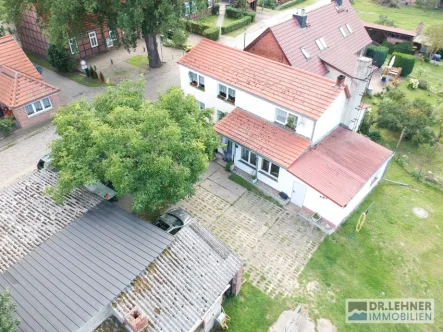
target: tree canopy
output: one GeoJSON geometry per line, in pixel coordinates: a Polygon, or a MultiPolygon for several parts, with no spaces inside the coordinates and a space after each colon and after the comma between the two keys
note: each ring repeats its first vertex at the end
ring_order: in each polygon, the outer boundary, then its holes
{"type": "Polygon", "coordinates": [[[433,25],[427,28],[425,32],[425,34],[428,38],[431,47],[430,48],[430,54],[431,58],[440,48],[443,48],[443,23],[438,23],[440,24],[433,25]]]}
{"type": "Polygon", "coordinates": [[[16,332],[16,327],[19,323],[19,320],[15,317],[16,305],[12,303],[11,304],[10,295],[7,289],[6,291],[0,291],[0,332],[16,332]]]}
{"type": "Polygon", "coordinates": [[[167,204],[174,204],[193,192],[193,186],[207,167],[209,161],[213,156],[219,141],[210,121],[214,111],[210,109],[200,110],[194,97],[185,95],[179,88],[171,88],[154,103],[143,100],[144,83],[141,79],[137,82],[125,81],[115,87],[109,88],[105,93],[99,96],[90,104],[83,100],[60,109],[54,119],[56,130],[60,138],[52,143],[52,163],[59,171],[59,183],[50,191],[57,200],[77,187],[101,181],[110,181],[114,186],[118,196],[134,195],[133,207],[137,212],[146,209],[154,210],[167,204]]]}

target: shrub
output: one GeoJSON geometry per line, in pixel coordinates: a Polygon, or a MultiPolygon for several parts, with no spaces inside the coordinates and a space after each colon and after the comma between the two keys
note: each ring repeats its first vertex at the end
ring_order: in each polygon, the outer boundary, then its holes
{"type": "Polygon", "coordinates": [[[238,19],[242,18],[244,15],[244,11],[240,9],[231,7],[226,7],[226,16],[231,18],[238,19]]]}
{"type": "Polygon", "coordinates": [[[172,38],[171,38],[174,45],[173,47],[179,48],[183,48],[186,43],[188,38],[188,34],[186,31],[182,30],[175,30],[172,34],[172,38]]]}
{"type": "Polygon", "coordinates": [[[379,19],[374,23],[379,24],[389,26],[395,27],[395,24],[393,20],[389,19],[387,15],[379,15],[379,19]]]}
{"type": "Polygon", "coordinates": [[[428,82],[425,80],[419,80],[418,88],[425,90],[427,90],[428,86],[428,82]]]}
{"type": "Polygon", "coordinates": [[[4,134],[8,134],[12,132],[14,124],[14,121],[13,116],[6,116],[2,119],[0,119],[0,133],[4,134]]]}
{"type": "Polygon", "coordinates": [[[395,44],[389,42],[385,40],[386,41],[383,41],[382,45],[383,47],[387,47],[389,49],[389,53],[390,55],[393,51],[394,53],[395,44]]]}
{"type": "Polygon", "coordinates": [[[64,72],[71,72],[75,71],[76,67],[76,61],[66,49],[58,47],[54,45],[49,45],[47,52],[47,57],[49,62],[57,71],[64,72]]]}
{"type": "Polygon", "coordinates": [[[413,71],[416,59],[415,56],[407,54],[399,53],[400,52],[395,52],[391,55],[395,56],[395,60],[394,65],[396,67],[401,67],[402,69],[401,76],[407,76],[413,71]]]}
{"type": "Polygon", "coordinates": [[[256,13],[257,12],[252,11],[248,11],[243,14],[246,16],[250,16],[251,18],[251,22],[254,22],[255,21],[256,13]]]}
{"type": "Polygon", "coordinates": [[[382,142],[383,138],[380,132],[381,131],[375,130],[370,130],[367,135],[372,141],[378,142],[382,142]]]}
{"type": "Polygon", "coordinates": [[[91,77],[90,76],[89,68],[85,68],[84,70],[87,78],[91,77]]]}
{"type": "Polygon", "coordinates": [[[105,79],[103,74],[100,70],[99,77],[99,81],[100,79],[101,83],[105,83],[105,79]]]}
{"type": "Polygon", "coordinates": [[[370,57],[374,60],[374,64],[378,67],[381,67],[384,63],[390,50],[387,48],[388,47],[371,45],[367,47],[366,56],[370,57]]]}
{"type": "Polygon", "coordinates": [[[246,16],[233,22],[221,28],[221,32],[222,34],[226,34],[232,31],[236,30],[240,28],[248,25],[251,21],[251,17],[250,16],[246,16]]]}
{"type": "Polygon", "coordinates": [[[218,27],[212,27],[203,31],[203,36],[207,38],[215,41],[219,39],[220,32],[220,28],[218,27]]]}
{"type": "Polygon", "coordinates": [[[419,86],[419,80],[412,78],[411,77],[410,81],[407,86],[408,88],[413,90],[418,88],[419,86]]]}
{"type": "Polygon", "coordinates": [[[203,31],[212,27],[209,25],[203,24],[203,23],[191,20],[184,20],[186,32],[187,31],[193,33],[195,33],[201,35],[203,34],[203,31]]]}
{"type": "Polygon", "coordinates": [[[214,4],[212,10],[212,15],[219,15],[219,9],[220,5],[217,3],[218,4],[214,4]]]}
{"type": "Polygon", "coordinates": [[[412,44],[409,42],[405,42],[401,43],[398,43],[394,45],[393,51],[396,52],[407,54],[412,54],[413,52],[412,44]]]}
{"type": "Polygon", "coordinates": [[[259,0],[257,6],[259,7],[263,7],[273,9],[275,9],[277,5],[277,2],[274,0],[259,0]]]}
{"type": "Polygon", "coordinates": [[[305,1],[306,0],[291,0],[293,1],[289,1],[285,3],[278,7],[278,10],[282,10],[292,7],[305,1]]]}

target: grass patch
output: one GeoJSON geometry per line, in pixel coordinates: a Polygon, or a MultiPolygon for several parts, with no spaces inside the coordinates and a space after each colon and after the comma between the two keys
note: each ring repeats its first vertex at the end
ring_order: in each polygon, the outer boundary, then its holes
{"type": "MultiPolygon", "coordinates": [[[[223,35],[225,36],[236,37],[241,34],[245,32],[246,29],[257,23],[256,21],[250,23],[249,24],[238,29],[225,34],[223,35]]],[[[235,21],[236,21],[236,19],[225,16],[223,24],[223,26],[225,26],[235,21]]]]}
{"type": "Polygon", "coordinates": [[[267,332],[269,328],[278,318],[282,312],[291,308],[294,304],[290,300],[279,297],[271,298],[248,282],[243,285],[239,295],[236,297],[229,297],[223,304],[225,310],[232,320],[228,324],[230,332],[267,332]]]}
{"type": "Polygon", "coordinates": [[[28,57],[32,63],[39,65],[44,68],[55,72],[58,74],[76,82],[85,86],[92,87],[100,87],[109,86],[110,84],[103,83],[99,80],[95,80],[87,78],[83,75],[78,72],[70,73],[65,73],[57,72],[55,68],[45,59],[35,55],[29,52],[25,52],[28,57]]]}
{"type": "Polygon", "coordinates": [[[277,7],[276,6],[276,10],[283,11],[289,10],[293,10],[295,8],[305,8],[305,7],[317,2],[317,0],[306,0],[304,1],[292,1],[287,2],[281,6],[277,7]],[[289,4],[289,2],[293,3],[291,4],[289,4]]]}
{"type": "Polygon", "coordinates": [[[281,207],[283,207],[283,205],[279,202],[273,198],[265,194],[259,189],[251,183],[246,180],[240,176],[236,174],[231,174],[229,177],[230,180],[236,183],[257,195],[281,207]]]}
{"type": "Polygon", "coordinates": [[[388,8],[377,4],[371,0],[355,0],[354,9],[355,9],[360,19],[365,22],[376,22],[381,14],[386,15],[395,22],[395,25],[400,28],[416,31],[417,25],[420,21],[425,22],[425,28],[434,24],[440,23],[443,19],[443,11],[424,8],[418,8],[415,6],[408,6],[402,5],[398,8],[388,8]]]}
{"type": "MultiPolygon", "coordinates": [[[[198,22],[208,25],[213,26],[215,27],[217,22],[218,16],[219,15],[207,15],[209,16],[204,16],[198,19],[198,22]]],[[[226,20],[226,17],[225,18],[226,20]]]]}
{"type": "Polygon", "coordinates": [[[437,308],[435,312],[435,324],[392,324],[388,325],[372,324],[345,324],[345,298],[435,298],[435,308],[443,307],[443,266],[441,262],[441,245],[443,238],[443,194],[417,181],[406,173],[399,165],[393,162],[388,171],[386,177],[393,180],[410,184],[415,188],[403,187],[382,182],[369,196],[338,232],[326,238],[302,272],[300,280],[305,287],[309,281],[316,280],[320,283],[320,291],[313,297],[306,298],[311,308],[315,307],[311,318],[330,318],[340,331],[443,331],[443,312],[437,308]],[[355,232],[356,223],[360,215],[373,200],[375,202],[360,233],[355,232]],[[420,219],[411,212],[414,207],[424,208],[429,214],[428,219],[420,219]]]}
{"type": "Polygon", "coordinates": [[[126,61],[128,64],[141,68],[147,69],[149,64],[149,60],[147,56],[145,55],[139,55],[132,57],[126,61]]]}

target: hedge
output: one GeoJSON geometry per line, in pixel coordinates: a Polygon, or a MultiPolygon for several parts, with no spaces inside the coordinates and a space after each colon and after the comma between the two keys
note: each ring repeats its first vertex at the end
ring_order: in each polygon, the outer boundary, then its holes
{"type": "Polygon", "coordinates": [[[253,11],[244,11],[240,9],[231,7],[227,7],[225,12],[227,17],[233,18],[236,19],[240,19],[244,17],[245,16],[249,16],[251,17],[251,21],[252,23],[255,19],[256,13],[253,11]]]}
{"type": "Polygon", "coordinates": [[[220,28],[218,27],[212,27],[205,30],[204,30],[202,35],[207,38],[215,41],[219,39],[220,32],[220,28]]]}
{"type": "Polygon", "coordinates": [[[212,15],[219,15],[219,9],[220,5],[217,3],[218,4],[214,4],[212,11],[212,15]]]}
{"type": "Polygon", "coordinates": [[[244,17],[233,22],[221,28],[221,32],[222,34],[226,34],[230,32],[238,29],[242,27],[247,26],[250,22],[251,24],[251,16],[244,16],[244,17]]]}
{"type": "Polygon", "coordinates": [[[276,0],[259,0],[257,4],[258,9],[260,7],[268,8],[273,9],[275,9],[277,7],[277,3],[276,0]]]}
{"type": "Polygon", "coordinates": [[[387,57],[389,52],[389,47],[371,45],[367,48],[366,52],[366,56],[372,58],[374,61],[374,63],[377,67],[381,67],[384,63],[387,57]]]}
{"type": "Polygon", "coordinates": [[[289,8],[290,8],[305,1],[306,0],[291,0],[293,1],[289,1],[283,4],[276,9],[280,10],[283,10],[289,8]]]}
{"type": "Polygon", "coordinates": [[[412,44],[410,42],[406,42],[398,43],[394,44],[387,41],[382,42],[382,46],[390,48],[389,49],[389,53],[397,52],[407,54],[412,54],[413,52],[412,44]]]}
{"type": "Polygon", "coordinates": [[[397,67],[402,67],[401,76],[407,76],[413,71],[416,59],[414,55],[411,55],[398,52],[394,52],[391,56],[395,56],[394,66],[397,67]]]}

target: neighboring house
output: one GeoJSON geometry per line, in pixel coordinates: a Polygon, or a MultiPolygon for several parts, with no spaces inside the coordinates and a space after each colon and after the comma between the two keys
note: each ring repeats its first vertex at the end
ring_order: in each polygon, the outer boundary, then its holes
{"type": "MultiPolygon", "coordinates": [[[[248,4],[248,9],[254,11],[258,10],[257,9],[257,0],[246,0],[248,4]]],[[[238,1],[236,0],[230,0],[228,1],[230,6],[234,6],[236,5],[238,1]]],[[[286,0],[288,1],[290,0],[286,0]]]]}
{"type": "Polygon", "coordinates": [[[186,0],[184,1],[185,9],[185,16],[189,18],[190,17],[194,19],[195,19],[202,16],[211,14],[212,9],[214,5],[217,2],[214,0],[207,0],[208,4],[208,5],[207,9],[205,9],[198,11],[196,7],[196,2],[194,1],[186,0]]]}
{"type": "MultiPolygon", "coordinates": [[[[355,109],[361,107],[362,97],[368,87],[373,71],[377,68],[372,66],[372,60],[364,57],[366,49],[372,42],[352,6],[348,0],[337,0],[306,13],[304,9],[298,10],[292,18],[276,25],[268,28],[245,48],[245,51],[319,75],[334,79],[340,74],[346,75],[346,82],[351,93],[352,99],[348,104],[347,114],[354,113],[355,109]]],[[[356,122],[354,126],[349,128],[355,131],[359,130],[360,122],[356,122]]]]}
{"type": "Polygon", "coordinates": [[[287,194],[292,202],[310,212],[320,214],[325,222],[335,229],[356,208],[381,179],[391,157],[392,152],[351,130],[364,114],[363,109],[356,109],[350,116],[348,105],[352,98],[343,75],[339,75],[336,81],[246,52],[204,39],[179,61],[181,86],[185,93],[194,95],[201,108],[214,108],[215,130],[221,135],[226,146],[225,158],[233,160],[236,167],[249,174],[257,175],[258,180],[280,192],[287,194]]]}
{"type": "Polygon", "coordinates": [[[41,170],[0,193],[1,216],[0,221],[0,292],[8,287],[13,302],[17,304],[17,315],[20,320],[18,331],[43,331],[48,332],[93,331],[112,315],[125,325],[128,331],[140,332],[146,328],[150,331],[174,332],[181,331],[208,331],[214,326],[214,318],[220,314],[223,296],[230,293],[237,295],[241,287],[242,263],[238,257],[210,233],[193,221],[173,236],[85,190],[79,189],[67,196],[63,205],[56,204],[45,192],[46,188],[54,186],[58,179],[57,174],[47,170],[41,170]]]}
{"type": "Polygon", "coordinates": [[[0,118],[12,112],[19,127],[24,128],[46,120],[50,118],[51,114],[55,112],[59,106],[59,102],[58,89],[44,82],[41,76],[11,34],[0,39],[0,87],[0,118]]]}

